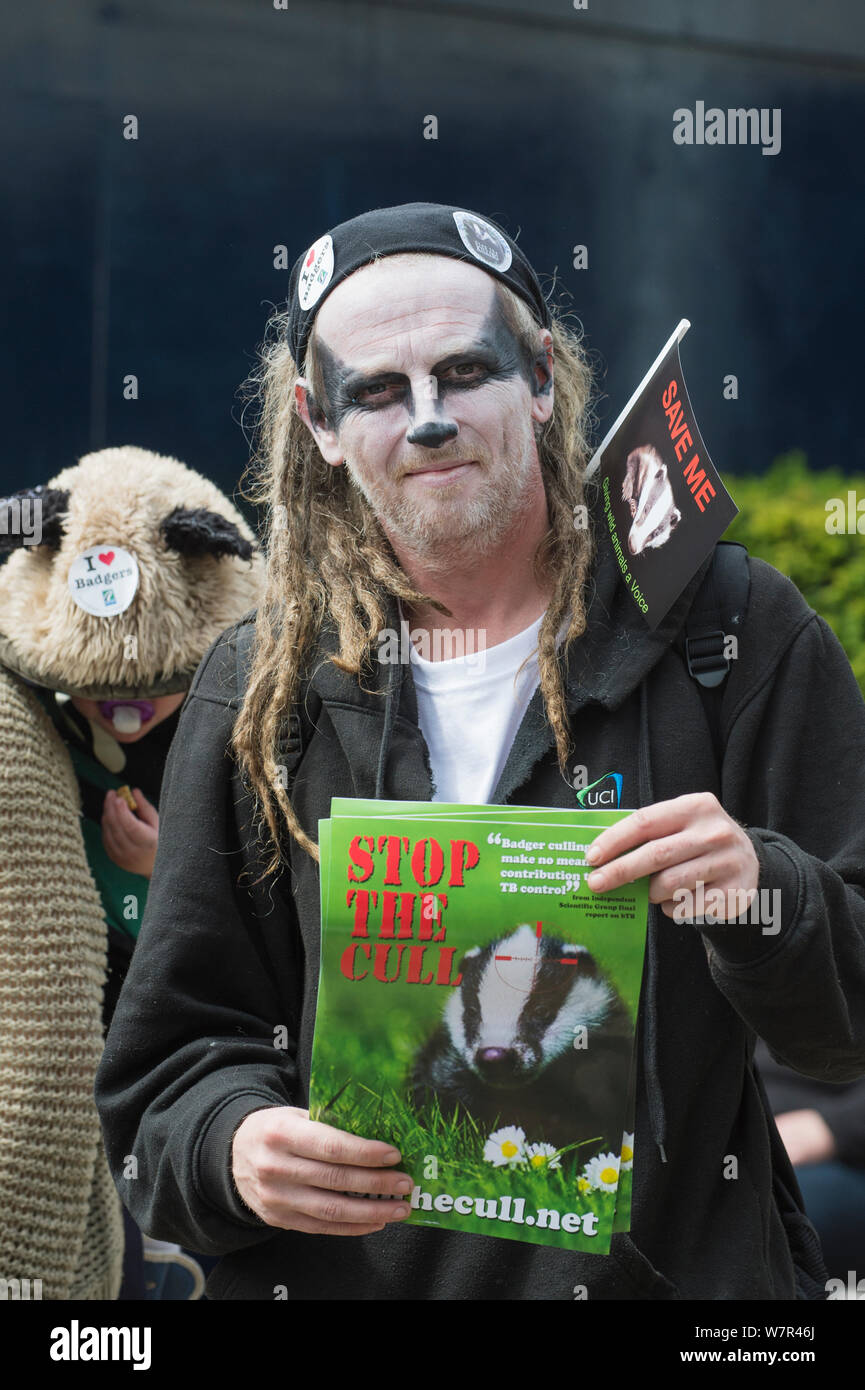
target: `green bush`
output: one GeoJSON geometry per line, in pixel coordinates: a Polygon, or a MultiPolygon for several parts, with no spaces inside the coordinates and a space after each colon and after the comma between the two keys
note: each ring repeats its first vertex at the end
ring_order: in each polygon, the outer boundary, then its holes
{"type": "Polygon", "coordinates": [[[794,450],[776,459],[766,474],[744,476],[722,473],[722,479],[740,510],[723,537],[746,545],[750,553],[770,563],[794,582],[808,602],[829,624],[845,649],[860,687],[865,695],[865,511],[861,519],[862,534],[834,533],[826,527],[831,514],[826,505],[830,498],[841,499],[846,509],[848,491],[854,491],[857,499],[865,499],[865,475],[845,474],[836,469],[815,472],[808,469],[805,454],[794,450]]]}

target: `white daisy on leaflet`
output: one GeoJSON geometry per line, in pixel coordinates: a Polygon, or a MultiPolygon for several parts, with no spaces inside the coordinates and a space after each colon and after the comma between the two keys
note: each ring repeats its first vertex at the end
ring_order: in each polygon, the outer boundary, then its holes
{"type": "Polygon", "coordinates": [[[509,1126],[495,1131],[484,1144],[483,1157],[495,1166],[512,1166],[523,1161],[525,1156],[525,1132],[520,1128],[509,1126]]]}
{"type": "Polygon", "coordinates": [[[548,1143],[543,1142],[526,1145],[525,1154],[531,1168],[538,1170],[553,1170],[561,1167],[560,1157],[555,1147],[548,1143]]]}
{"type": "Polygon", "coordinates": [[[619,1155],[612,1153],[603,1153],[597,1155],[587,1162],[584,1168],[584,1175],[591,1183],[594,1188],[613,1193],[617,1189],[619,1173],[619,1155]]]}

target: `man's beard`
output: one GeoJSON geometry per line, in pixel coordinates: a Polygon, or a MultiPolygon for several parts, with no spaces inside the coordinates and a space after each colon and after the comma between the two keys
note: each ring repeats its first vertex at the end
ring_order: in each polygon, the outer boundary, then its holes
{"type": "MultiPolygon", "coordinates": [[[[471,497],[467,498],[461,485],[445,488],[431,484],[428,496],[407,497],[403,474],[399,482],[363,477],[347,458],[345,464],[351,483],[361,492],[388,538],[427,560],[452,561],[460,553],[480,555],[491,553],[519,521],[537,485],[537,457],[533,434],[529,433],[518,441],[505,441],[506,462],[495,468],[487,453],[453,455],[443,450],[435,462],[442,466],[473,460],[472,469],[480,475],[480,488],[475,480],[471,497]]],[[[464,473],[459,483],[470,476],[464,473]]],[[[420,460],[413,467],[423,466],[420,460]]]]}

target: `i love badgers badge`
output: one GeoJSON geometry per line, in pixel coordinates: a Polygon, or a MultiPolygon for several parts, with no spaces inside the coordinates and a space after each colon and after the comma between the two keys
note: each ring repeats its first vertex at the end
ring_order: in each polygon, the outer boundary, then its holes
{"type": "Polygon", "coordinates": [[[68,577],[68,588],[74,602],[84,611],[94,616],[111,617],[124,612],[132,602],[139,584],[139,569],[135,556],[122,547],[106,543],[89,548],[76,557],[70,566],[68,577]]]}

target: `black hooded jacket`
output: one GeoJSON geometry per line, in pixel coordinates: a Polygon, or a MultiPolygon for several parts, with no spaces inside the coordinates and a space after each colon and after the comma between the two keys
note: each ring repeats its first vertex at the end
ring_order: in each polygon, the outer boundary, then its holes
{"type": "MultiPolygon", "coordinates": [[[[723,763],[718,770],[700,694],[673,643],[710,562],[706,560],[655,633],[650,631],[626,592],[608,541],[600,534],[589,590],[588,628],[568,653],[567,689],[575,762],[586,767],[590,784],[611,771],[623,774],[622,805],[636,808],[696,791],[711,791],[749,834],[760,863],[760,889],[780,890],[781,923],[774,935],[746,922],[702,927],[673,921],[652,905],[639,1020],[632,1233],[615,1236],[610,1256],[588,1255],[400,1224],[361,1238],[321,1237],[269,1228],[244,1206],[231,1182],[231,1136],[248,1112],[271,1105],[306,1105],[319,959],[319,877],[316,863],[292,842],[290,869],[255,885],[265,859],[252,827],[253,806],[226,749],[242,693],[235,647],[240,624],[223,635],[204,657],[182,712],[161,788],[159,849],[138,946],[110,1029],[96,1090],[112,1172],[135,1221],[151,1235],[224,1257],[208,1282],[208,1297],[220,1299],[789,1299],[825,1295],[812,1227],[795,1210],[795,1183],[752,1065],[754,1034],[764,1036],[778,1060],[822,1080],[847,1081],[865,1072],[865,742],[865,703],[839,641],[786,577],[752,557],[750,605],[722,702],[723,763]]],[[[326,660],[336,638],[324,630],[306,705],[315,730],[298,769],[292,800],[313,838],[333,795],[431,800],[433,789],[409,665],[383,667],[387,693],[370,693],[326,660]]],[[[572,808],[576,794],[558,769],[553,737],[536,690],[491,801],[572,808]]]]}

